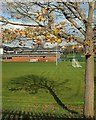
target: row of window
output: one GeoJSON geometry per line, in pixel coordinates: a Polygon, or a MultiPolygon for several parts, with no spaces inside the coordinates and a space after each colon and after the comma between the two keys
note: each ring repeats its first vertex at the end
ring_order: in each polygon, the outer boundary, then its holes
{"type": "MultiPolygon", "coordinates": [[[[3,59],[12,59],[12,57],[3,57],[3,59]]],[[[22,57],[24,56],[20,56],[18,57],[22,57]]],[[[42,57],[45,58],[45,56],[42,57]]]]}
{"type": "Polygon", "coordinates": [[[3,57],[3,59],[12,59],[12,57],[3,57]]]}

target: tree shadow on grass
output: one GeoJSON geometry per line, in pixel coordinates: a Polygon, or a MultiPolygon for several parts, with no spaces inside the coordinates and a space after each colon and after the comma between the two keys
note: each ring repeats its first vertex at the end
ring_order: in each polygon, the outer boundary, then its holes
{"type": "MultiPolygon", "coordinates": [[[[65,110],[71,113],[71,114],[78,115],[79,115],[78,112],[74,111],[75,110],[70,109],[63,103],[62,102],[56,93],[55,88],[61,86],[59,85],[64,85],[66,88],[66,84],[70,81],[68,80],[63,81],[65,82],[59,83],[58,82],[51,80],[53,81],[49,80],[48,79],[48,78],[42,76],[32,75],[25,75],[27,76],[23,76],[15,78],[14,77],[11,81],[11,84],[9,90],[13,91],[24,90],[30,93],[30,94],[34,94],[39,93],[37,92],[41,89],[47,90],[52,96],[59,106],[63,108],[65,110]]],[[[69,89],[68,86],[67,89],[69,89]]]]}

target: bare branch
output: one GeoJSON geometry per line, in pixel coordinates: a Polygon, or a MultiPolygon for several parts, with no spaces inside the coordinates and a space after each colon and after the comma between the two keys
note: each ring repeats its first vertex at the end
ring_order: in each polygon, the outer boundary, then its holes
{"type": "MultiPolygon", "coordinates": [[[[76,20],[73,20],[69,14],[67,13],[69,12],[66,12],[64,7],[61,6],[61,3],[59,3],[58,6],[55,5],[56,8],[62,12],[62,13],[69,22],[73,24],[75,28],[77,28],[85,37],[85,31],[82,29],[83,28],[78,25],[77,24],[75,21],[76,20]]],[[[72,11],[71,10],[71,12],[72,12],[72,11]]],[[[74,12],[74,14],[75,14],[75,13],[74,12]]]]}
{"type": "MultiPolygon", "coordinates": [[[[74,35],[74,41],[75,41],[83,45],[84,45],[84,40],[79,38],[80,37],[75,37],[74,35]]],[[[57,35],[63,38],[68,39],[68,37],[72,36],[66,33],[62,33],[64,34],[59,34],[57,35]]]]}
{"type": "Polygon", "coordinates": [[[85,22],[85,26],[86,28],[86,24],[88,20],[87,20],[86,16],[80,7],[80,3],[78,1],[76,4],[76,9],[80,16],[81,16],[81,20],[82,20],[84,24],[85,22]]]}
{"type": "Polygon", "coordinates": [[[61,10],[63,14],[69,22],[73,24],[85,37],[85,31],[81,28],[83,27],[78,26],[76,22],[74,20],[67,16],[66,11],[65,13],[63,8],[62,10],[61,10]]]}
{"type": "Polygon", "coordinates": [[[10,4],[9,2],[8,5],[14,9],[19,13],[24,16],[28,17],[29,18],[38,24],[40,25],[38,26],[43,26],[43,25],[35,21],[35,19],[32,19],[34,18],[30,16],[30,14],[20,7],[19,8],[18,10],[17,8],[18,4],[16,7],[13,3],[10,4]],[[22,11],[22,12],[19,10],[20,8],[22,11]]]}
{"type": "Polygon", "coordinates": [[[7,19],[2,16],[0,16],[1,17],[0,22],[4,23],[4,25],[10,24],[15,25],[23,26],[36,27],[44,27],[42,25],[38,25],[28,24],[20,23],[8,21],[7,19]],[[2,18],[3,18],[3,19],[2,20],[2,18]]]}

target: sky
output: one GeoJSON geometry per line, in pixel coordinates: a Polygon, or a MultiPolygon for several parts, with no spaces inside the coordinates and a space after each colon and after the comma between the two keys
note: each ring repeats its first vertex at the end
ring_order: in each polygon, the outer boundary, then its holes
{"type": "MultiPolygon", "coordinates": [[[[10,19],[10,14],[6,13],[6,7],[3,6],[2,5],[2,4],[0,1],[0,6],[3,7],[1,7],[0,8],[0,15],[4,15],[3,16],[11,21],[16,22],[22,23],[23,22],[19,19],[11,19],[13,18],[10,19]]],[[[88,11],[87,13],[88,7],[88,5],[86,4],[82,4],[81,8],[83,9],[86,15],[87,17],[88,15],[88,11]]],[[[15,25],[14,26],[9,24],[3,27],[6,28],[10,28],[10,27],[15,29],[15,28],[19,27],[19,28],[23,29],[23,27],[15,25]]],[[[58,18],[56,22],[58,22],[63,21],[61,20],[65,18],[61,16],[61,17],[58,18]]],[[[27,42],[26,46],[29,47],[30,47],[34,44],[31,42],[32,43],[28,42],[27,42]]],[[[52,47],[56,45],[52,44],[46,43],[50,45],[48,46],[44,45],[46,46],[44,47],[49,47],[49,46],[52,47]]],[[[78,34],[79,38],[80,37],[83,35],[78,32],[75,33],[78,34]]],[[[67,43],[64,42],[63,41],[61,45],[63,46],[67,43]]],[[[9,46],[14,46],[14,41],[13,43],[8,45],[9,46]]],[[[80,25],[82,24],[78,21],[76,22],[80,25]]],[[[95,9],[94,14],[96,17],[96,11],[95,9]]],[[[19,44],[17,41],[16,45],[19,46],[19,44]]],[[[69,27],[65,30],[68,31],[69,27]]],[[[34,24],[33,20],[31,23],[34,24]]],[[[69,31],[69,35],[71,32],[72,31],[69,31]]],[[[26,24],[28,23],[27,21],[26,24]]],[[[5,45],[7,45],[6,43],[5,45]]],[[[30,23],[30,22],[29,21],[29,23],[30,23]]],[[[26,42],[26,41],[25,40],[25,42],[26,42]]],[[[24,42],[24,44],[25,44],[25,43],[24,42]]],[[[69,42],[69,44],[70,44],[70,43],[69,42]]]]}

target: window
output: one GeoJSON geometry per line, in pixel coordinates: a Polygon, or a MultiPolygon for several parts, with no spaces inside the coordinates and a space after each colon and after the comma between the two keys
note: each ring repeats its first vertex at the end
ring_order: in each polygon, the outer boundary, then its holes
{"type": "Polygon", "coordinates": [[[6,57],[3,57],[3,59],[6,59],[6,57]]]}
{"type": "Polygon", "coordinates": [[[12,59],[12,57],[7,57],[7,59],[12,59]]]}

